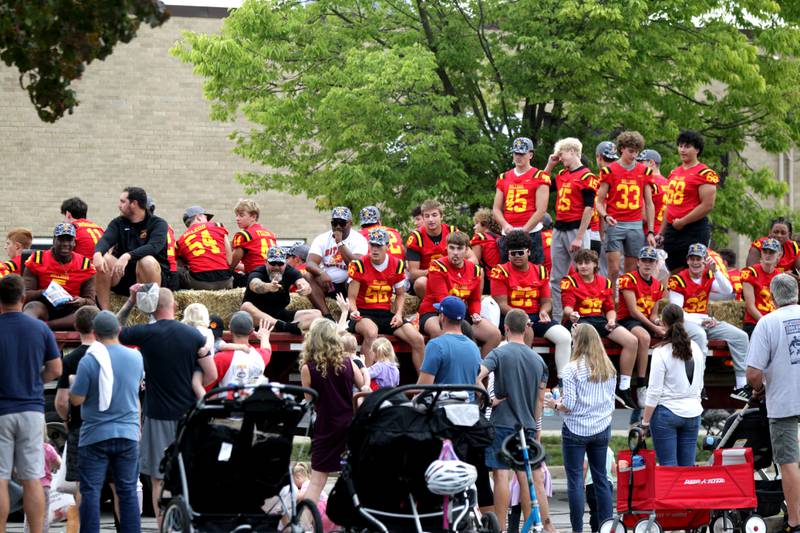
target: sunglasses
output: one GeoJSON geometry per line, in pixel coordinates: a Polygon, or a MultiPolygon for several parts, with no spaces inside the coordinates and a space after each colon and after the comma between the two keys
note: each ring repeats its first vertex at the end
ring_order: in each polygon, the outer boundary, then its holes
{"type": "Polygon", "coordinates": [[[528,250],[525,249],[521,250],[511,250],[508,252],[510,256],[519,257],[524,256],[527,251],[528,250]]]}
{"type": "Polygon", "coordinates": [[[339,219],[332,219],[331,222],[331,226],[346,226],[348,221],[347,220],[339,219]]]}
{"type": "Polygon", "coordinates": [[[271,266],[281,266],[285,264],[285,262],[279,261],[270,261],[267,263],[271,266]]]}

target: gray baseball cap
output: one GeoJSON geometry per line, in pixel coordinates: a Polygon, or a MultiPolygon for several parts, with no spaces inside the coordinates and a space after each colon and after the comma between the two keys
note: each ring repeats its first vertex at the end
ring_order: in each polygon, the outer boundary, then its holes
{"type": "Polygon", "coordinates": [[[93,330],[97,336],[104,338],[112,337],[118,334],[120,329],[120,325],[115,315],[109,311],[102,311],[97,314],[93,320],[93,330]]]}
{"type": "Polygon", "coordinates": [[[302,243],[298,243],[289,249],[288,255],[296,257],[300,259],[304,262],[306,261],[310,248],[307,244],[302,243]]]}
{"type": "Polygon", "coordinates": [[[649,149],[645,149],[638,155],[636,159],[641,162],[653,160],[656,164],[656,165],[660,165],[662,160],[661,155],[655,150],[649,149]]]}
{"type": "Polygon", "coordinates": [[[253,331],[254,327],[253,319],[249,313],[242,311],[240,311],[233,314],[229,323],[229,328],[232,334],[241,335],[248,335],[253,331]]]}
{"type": "Polygon", "coordinates": [[[616,149],[615,144],[611,141],[601,141],[597,146],[595,151],[595,155],[600,155],[609,160],[615,160],[619,159],[619,155],[616,149]]]}
{"type": "Polygon", "coordinates": [[[188,227],[196,215],[205,214],[208,220],[211,220],[214,216],[214,215],[206,211],[203,207],[199,206],[191,206],[185,210],[183,216],[183,220],[184,224],[188,227]]]}

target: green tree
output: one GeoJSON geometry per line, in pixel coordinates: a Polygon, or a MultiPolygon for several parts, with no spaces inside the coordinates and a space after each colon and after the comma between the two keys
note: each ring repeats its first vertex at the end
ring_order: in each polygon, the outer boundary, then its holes
{"type": "Polygon", "coordinates": [[[203,77],[214,120],[231,121],[243,115],[254,127],[235,131],[236,153],[271,170],[238,176],[251,189],[277,189],[316,197],[320,207],[343,203],[354,207],[381,202],[391,223],[405,223],[411,208],[426,197],[437,197],[455,214],[492,202],[494,178],[511,164],[508,148],[514,135],[527,135],[537,143],[536,161],[543,166],[555,140],[566,135],[581,138],[590,157],[596,141],[611,138],[621,129],[636,129],[665,156],[665,172],[678,162],[673,143],[681,128],[703,131],[708,143],[703,158],[726,179],[714,217],[719,225],[744,233],[761,232],[766,212],[749,208],[786,191],[764,172],[735,169],[727,162],[752,139],[771,152],[783,150],[800,139],[798,114],[800,71],[800,11],[793,1],[579,0],[319,0],[307,2],[248,0],[227,18],[219,35],[189,33],[172,51],[203,77]]]}
{"type": "Polygon", "coordinates": [[[55,122],[67,112],[72,113],[79,102],[76,93],[70,88],[71,82],[81,76],[87,64],[96,59],[104,60],[118,42],[129,42],[135,35],[142,21],[156,28],[170,18],[163,4],[157,0],[2,0],[0,4],[0,58],[9,66],[16,66],[20,73],[20,86],[26,90],[42,121],[55,122]]]}

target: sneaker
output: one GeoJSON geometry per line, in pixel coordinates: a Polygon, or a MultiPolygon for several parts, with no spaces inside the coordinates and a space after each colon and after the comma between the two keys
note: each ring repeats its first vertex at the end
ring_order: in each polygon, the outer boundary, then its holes
{"type": "Polygon", "coordinates": [[[734,389],[730,395],[731,399],[739,400],[744,402],[748,402],[751,398],[752,394],[752,388],[746,384],[744,387],[738,389],[734,389]]]}
{"type": "Polygon", "coordinates": [[[615,396],[617,401],[622,404],[625,409],[635,409],[636,405],[634,402],[631,389],[622,390],[617,388],[615,392],[615,396]]]}
{"type": "Polygon", "coordinates": [[[639,408],[643,408],[646,404],[647,387],[643,386],[639,386],[636,391],[636,400],[639,408]]]}

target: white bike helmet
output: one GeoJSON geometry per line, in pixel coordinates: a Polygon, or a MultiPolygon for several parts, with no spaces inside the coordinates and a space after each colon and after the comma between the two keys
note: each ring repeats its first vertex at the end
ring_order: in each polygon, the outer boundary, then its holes
{"type": "Polygon", "coordinates": [[[430,464],[425,473],[425,478],[429,490],[436,495],[450,496],[464,492],[474,484],[477,478],[477,471],[474,466],[459,460],[435,460],[430,464]]]}

